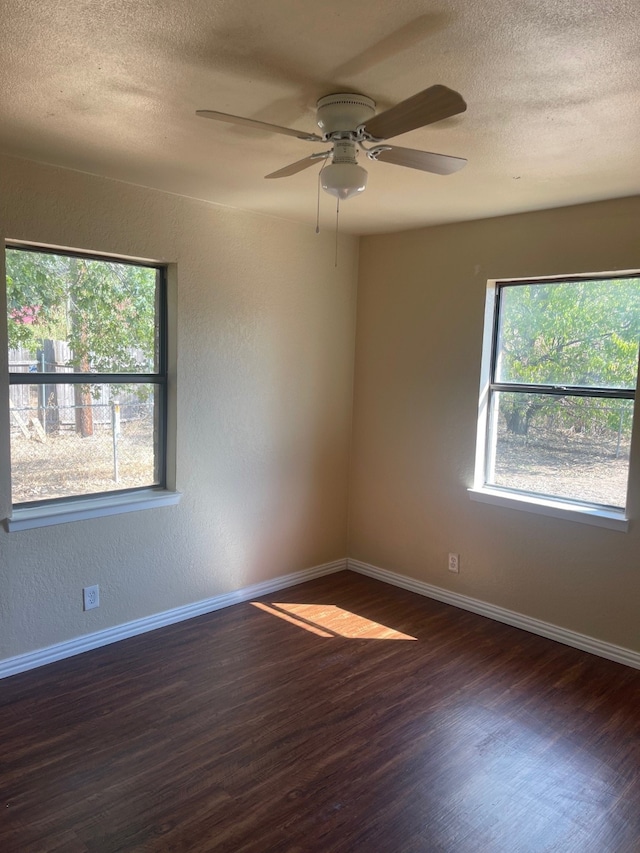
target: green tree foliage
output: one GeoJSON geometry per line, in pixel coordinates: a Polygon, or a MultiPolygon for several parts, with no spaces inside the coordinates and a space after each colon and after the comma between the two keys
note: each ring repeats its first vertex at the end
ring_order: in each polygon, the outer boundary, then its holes
{"type": "Polygon", "coordinates": [[[23,347],[35,355],[45,339],[65,340],[71,349],[69,364],[77,370],[106,373],[153,372],[155,357],[155,337],[156,273],[154,269],[121,263],[14,249],[7,249],[8,332],[10,348],[23,347]]]}
{"type": "MultiPolygon", "coordinates": [[[[496,382],[540,385],[615,388],[635,388],[638,365],[638,347],[640,336],[640,278],[628,278],[605,281],[553,282],[546,284],[509,286],[502,289],[496,382]]],[[[533,420],[547,414],[553,408],[557,409],[558,398],[504,392],[501,396],[501,409],[509,432],[526,435],[533,420]]],[[[585,419],[589,401],[567,396],[566,419],[585,419]]],[[[610,407],[603,417],[613,422],[617,417],[610,407]]]]}
{"type": "MultiPolygon", "coordinates": [[[[9,248],[6,253],[9,348],[25,348],[49,372],[59,372],[61,364],[54,364],[55,341],[67,342],[70,354],[64,366],[81,373],[151,373],[155,370],[156,350],[156,271],[150,268],[116,262],[9,248]]],[[[100,399],[101,385],[74,384],[76,431],[85,438],[93,434],[92,396],[100,399]]],[[[129,387],[141,401],[147,399],[152,386],[137,384],[129,387]]],[[[39,414],[41,419],[55,419],[55,404],[52,412],[39,414]]],[[[124,385],[111,385],[113,391],[124,389],[124,385]]],[[[55,389],[50,396],[55,401],[55,389]]]]}

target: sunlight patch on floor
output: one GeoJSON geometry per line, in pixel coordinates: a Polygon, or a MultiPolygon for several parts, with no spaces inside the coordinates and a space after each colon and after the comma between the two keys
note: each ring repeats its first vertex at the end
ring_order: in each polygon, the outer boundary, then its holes
{"type": "Polygon", "coordinates": [[[305,604],[252,602],[255,607],[322,637],[341,637],[353,639],[400,640],[417,640],[415,638],[351,612],[335,605],[317,604],[305,604]]]}

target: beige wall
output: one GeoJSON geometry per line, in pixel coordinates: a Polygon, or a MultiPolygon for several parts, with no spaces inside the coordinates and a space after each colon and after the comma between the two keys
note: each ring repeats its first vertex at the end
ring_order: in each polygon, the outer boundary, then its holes
{"type": "MultiPolygon", "coordinates": [[[[9,158],[0,158],[0,231],[3,237],[172,262],[177,265],[177,487],[183,494],[181,505],[9,534],[0,528],[0,660],[341,557],[346,555],[640,651],[637,604],[640,599],[640,534],[636,521],[626,534],[471,502],[466,491],[472,481],[485,287],[488,278],[640,268],[640,198],[361,239],[354,411],[347,543],[347,478],[351,421],[358,242],[341,237],[339,268],[333,268],[333,235],[316,235],[307,227],[9,158]],[[99,582],[101,607],[85,614],[81,608],[81,588],[99,582]],[[461,553],[461,575],[446,572],[447,552],[461,553]]],[[[10,513],[6,385],[0,391],[0,518],[10,513]]],[[[640,433],[637,429],[630,507],[634,520],[640,510],[640,433]]]]}
{"type": "Polygon", "coordinates": [[[640,524],[640,422],[631,463],[631,532],[623,533],[472,502],[465,490],[472,484],[486,279],[630,269],[640,269],[640,198],[629,199],[367,238],[361,240],[357,328],[353,446],[351,470],[349,554],[353,558],[618,644],[640,651],[640,524]],[[460,553],[461,568],[459,576],[447,572],[447,552],[460,553]]]}
{"type": "MultiPolygon", "coordinates": [[[[0,158],[0,231],[2,237],[177,263],[177,334],[180,347],[177,368],[177,487],[183,494],[181,505],[21,532],[0,531],[0,655],[2,659],[339,558],[346,554],[346,509],[358,244],[355,238],[341,237],[339,268],[334,268],[333,234],[316,236],[311,228],[23,161],[0,158]],[[81,604],[82,586],[100,583],[101,608],[84,614],[81,604]]],[[[0,393],[0,519],[10,512],[5,377],[0,393]]]]}

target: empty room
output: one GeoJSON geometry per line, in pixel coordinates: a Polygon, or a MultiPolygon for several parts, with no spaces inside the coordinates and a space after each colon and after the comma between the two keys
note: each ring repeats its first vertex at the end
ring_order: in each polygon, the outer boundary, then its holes
{"type": "Polygon", "coordinates": [[[296,5],[282,1],[153,3],[9,0],[1,5],[0,287],[0,849],[5,853],[109,853],[117,851],[219,851],[231,853],[635,853],[640,850],[640,417],[636,400],[640,332],[640,10],[621,0],[607,4],[482,2],[296,5]]]}

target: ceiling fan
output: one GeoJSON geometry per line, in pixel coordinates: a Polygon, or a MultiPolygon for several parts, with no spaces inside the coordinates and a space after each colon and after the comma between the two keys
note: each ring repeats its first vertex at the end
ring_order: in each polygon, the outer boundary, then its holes
{"type": "Polygon", "coordinates": [[[343,200],[363,192],[367,183],[367,171],[357,163],[358,149],[363,150],[369,160],[385,162],[442,175],[454,173],[468,162],[462,158],[384,144],[385,140],[461,113],[466,110],[466,103],[459,93],[442,85],[434,85],[379,114],[375,114],[375,101],[361,94],[341,93],[327,95],[317,102],[317,122],[322,134],[311,133],[211,110],[199,110],[195,113],[201,117],[295,137],[304,141],[331,144],[331,148],[311,155],[267,175],[267,179],[291,176],[323,160],[320,176],[322,186],[325,191],[343,200]]]}

